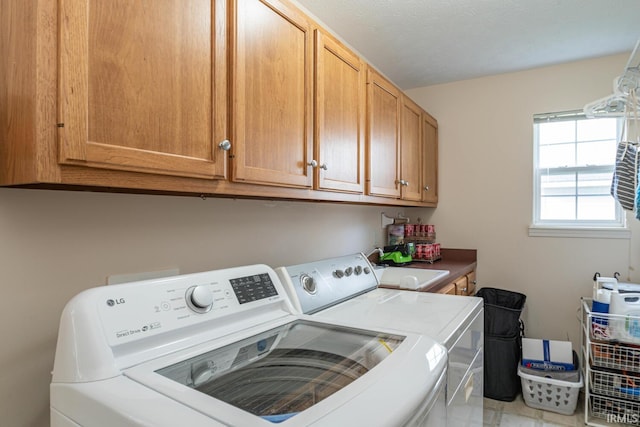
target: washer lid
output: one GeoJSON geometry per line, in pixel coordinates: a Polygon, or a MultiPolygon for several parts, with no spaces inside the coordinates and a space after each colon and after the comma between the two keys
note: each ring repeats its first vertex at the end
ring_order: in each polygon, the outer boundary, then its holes
{"type": "MultiPolygon", "coordinates": [[[[356,401],[372,391],[379,396],[387,395],[387,399],[402,393],[409,393],[401,400],[412,407],[404,414],[408,417],[430,391],[429,384],[434,383],[444,369],[446,354],[444,348],[423,337],[410,337],[301,320],[294,320],[228,344],[150,363],[144,366],[131,369],[126,375],[224,423],[235,425],[268,425],[288,420],[297,425],[307,425],[327,416],[350,401],[356,401]],[[417,377],[418,390],[412,390],[410,378],[417,377]],[[406,368],[408,363],[416,366],[409,370],[391,366],[399,364],[406,368]],[[395,385],[397,379],[405,378],[395,385]]],[[[367,418],[373,410],[368,402],[366,413],[348,412],[354,420],[367,418]]]]}
{"type": "Polygon", "coordinates": [[[282,421],[310,407],[353,382],[374,367],[398,347],[405,337],[297,320],[229,345],[198,355],[156,371],[160,375],[258,416],[274,421],[282,421]]]}

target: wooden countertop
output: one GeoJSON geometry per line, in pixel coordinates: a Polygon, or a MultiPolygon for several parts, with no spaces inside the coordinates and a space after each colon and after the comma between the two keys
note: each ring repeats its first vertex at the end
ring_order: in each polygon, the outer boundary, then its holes
{"type": "MultiPolygon", "coordinates": [[[[423,269],[449,270],[450,274],[442,278],[431,284],[425,288],[418,290],[421,292],[437,292],[444,287],[458,278],[475,270],[477,265],[477,250],[473,249],[452,249],[442,248],[441,253],[442,259],[433,263],[421,262],[415,261],[403,267],[423,269]]],[[[380,287],[391,288],[397,288],[399,287],[388,285],[380,285],[380,287]]]]}

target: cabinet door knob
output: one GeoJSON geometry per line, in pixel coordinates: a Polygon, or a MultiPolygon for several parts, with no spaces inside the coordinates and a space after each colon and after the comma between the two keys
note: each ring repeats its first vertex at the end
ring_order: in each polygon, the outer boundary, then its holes
{"type": "Polygon", "coordinates": [[[311,161],[307,163],[307,165],[312,167],[314,168],[318,166],[318,162],[314,159],[311,160],[311,161]]]}
{"type": "Polygon", "coordinates": [[[325,170],[325,172],[328,168],[326,164],[327,163],[323,163],[323,164],[319,166],[319,168],[325,170]]]}
{"type": "Polygon", "coordinates": [[[429,191],[430,187],[429,189],[429,186],[425,186],[423,187],[425,191],[429,191]]]}
{"type": "Polygon", "coordinates": [[[218,144],[219,148],[225,151],[229,151],[231,147],[231,142],[227,139],[225,139],[218,144]]]}
{"type": "Polygon", "coordinates": [[[402,179],[401,179],[396,182],[402,186],[408,186],[409,182],[402,179]]]}

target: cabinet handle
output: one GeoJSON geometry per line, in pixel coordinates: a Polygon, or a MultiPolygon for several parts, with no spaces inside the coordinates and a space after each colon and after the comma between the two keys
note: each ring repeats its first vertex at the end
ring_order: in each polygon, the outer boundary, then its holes
{"type": "Polygon", "coordinates": [[[326,171],[328,168],[325,162],[321,165],[318,165],[318,162],[314,159],[311,160],[311,161],[306,164],[314,168],[318,167],[326,171]]]}
{"type": "Polygon", "coordinates": [[[219,148],[225,151],[229,151],[231,147],[231,142],[227,139],[225,139],[218,144],[219,148]]]}

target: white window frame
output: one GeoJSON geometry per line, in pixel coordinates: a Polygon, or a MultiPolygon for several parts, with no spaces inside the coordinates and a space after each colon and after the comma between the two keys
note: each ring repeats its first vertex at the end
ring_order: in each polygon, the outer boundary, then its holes
{"type": "MultiPolygon", "coordinates": [[[[626,215],[620,205],[616,202],[616,220],[597,221],[579,220],[540,220],[541,204],[541,182],[542,174],[539,166],[539,151],[538,128],[536,124],[544,120],[551,121],[571,121],[588,119],[582,110],[569,111],[534,115],[533,136],[534,147],[533,160],[533,204],[532,223],[529,228],[529,236],[536,237],[575,237],[598,238],[615,238],[628,239],[632,236],[626,225],[626,215]]],[[[580,167],[570,167],[556,168],[560,171],[567,172],[583,170],[597,170],[608,171],[612,169],[608,166],[584,166],[580,167]]],[[[618,119],[616,140],[619,140],[622,127],[623,119],[618,119]]]]}

